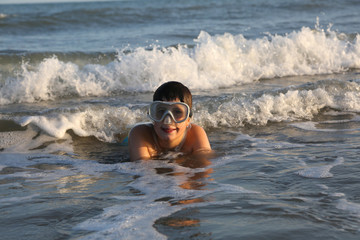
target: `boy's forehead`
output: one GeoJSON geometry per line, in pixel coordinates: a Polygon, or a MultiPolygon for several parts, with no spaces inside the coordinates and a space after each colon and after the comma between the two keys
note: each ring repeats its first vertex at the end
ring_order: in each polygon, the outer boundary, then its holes
{"type": "Polygon", "coordinates": [[[173,102],[181,102],[179,98],[178,97],[169,99],[164,97],[163,96],[162,101],[173,102]]]}

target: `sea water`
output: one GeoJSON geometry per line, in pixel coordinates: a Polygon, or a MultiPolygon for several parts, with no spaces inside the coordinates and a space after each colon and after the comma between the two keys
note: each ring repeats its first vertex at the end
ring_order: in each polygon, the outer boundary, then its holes
{"type": "Polygon", "coordinates": [[[214,1],[146,1],[134,0],[84,3],[0,4],[0,223],[1,239],[358,239],[360,235],[360,114],[360,5],[358,1],[236,1],[232,0],[214,1]],[[150,121],[145,114],[154,90],[162,83],[173,80],[180,81],[190,88],[193,94],[194,122],[205,128],[215,155],[200,157],[170,157],[165,160],[130,162],[126,144],[121,143],[135,123],[150,121]]]}

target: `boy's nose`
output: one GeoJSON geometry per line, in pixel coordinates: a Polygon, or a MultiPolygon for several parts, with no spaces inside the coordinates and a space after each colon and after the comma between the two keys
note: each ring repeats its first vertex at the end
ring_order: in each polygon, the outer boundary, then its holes
{"type": "Polygon", "coordinates": [[[170,114],[166,115],[163,122],[165,123],[163,124],[172,124],[172,119],[170,115],[168,115],[170,114]]]}

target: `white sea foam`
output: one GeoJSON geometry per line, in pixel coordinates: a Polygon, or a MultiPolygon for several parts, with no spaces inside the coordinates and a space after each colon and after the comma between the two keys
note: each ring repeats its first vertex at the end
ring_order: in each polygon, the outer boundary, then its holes
{"type": "Polygon", "coordinates": [[[140,195],[142,196],[115,196],[112,198],[119,200],[137,201],[146,199],[146,196],[144,195],[140,195]]]}
{"type": "Polygon", "coordinates": [[[341,131],[345,131],[347,130],[331,129],[320,129],[315,126],[320,123],[309,121],[308,122],[304,122],[296,123],[291,124],[291,125],[300,129],[306,130],[309,131],[326,132],[334,132],[341,131]]]}
{"type": "MultiPolygon", "coordinates": [[[[271,121],[277,122],[286,121],[292,121],[302,119],[310,119],[317,114],[325,107],[336,109],[356,112],[360,112],[360,87],[358,83],[354,82],[345,82],[332,80],[328,80],[305,85],[295,86],[290,89],[281,89],[281,91],[276,91],[266,92],[259,96],[247,96],[235,97],[219,104],[213,111],[213,103],[202,103],[201,110],[197,112],[194,119],[204,126],[208,126],[215,127],[224,126],[228,127],[241,126],[245,124],[264,125],[271,121]]],[[[314,128],[310,124],[306,127],[314,128]]]]}
{"type": "MultiPolygon", "coordinates": [[[[1,154],[3,167],[13,167],[22,168],[23,171],[4,173],[1,178],[23,178],[28,182],[36,182],[36,184],[54,184],[59,192],[63,191],[68,191],[68,181],[80,180],[78,184],[92,184],[91,176],[99,177],[106,172],[117,172],[137,176],[127,186],[139,191],[143,195],[121,195],[111,197],[115,200],[119,200],[119,204],[114,205],[103,209],[103,213],[88,219],[81,223],[75,226],[75,229],[86,230],[92,232],[81,239],[99,239],[103,238],[118,239],[167,239],[153,227],[155,221],[161,217],[165,217],[184,208],[206,206],[216,204],[229,204],[231,201],[223,201],[203,202],[183,205],[178,203],[174,205],[159,199],[168,198],[175,202],[188,199],[198,198],[219,191],[232,194],[241,194],[258,193],[235,185],[229,184],[221,184],[213,190],[197,190],[185,189],[180,186],[185,180],[198,170],[190,169],[161,161],[146,161],[134,163],[130,162],[118,164],[101,164],[96,162],[70,158],[65,156],[58,156],[46,154],[1,154]],[[155,169],[160,167],[173,168],[175,172],[183,172],[182,176],[178,175],[170,176],[156,173],[155,169]],[[38,171],[31,171],[34,165],[43,164],[54,164],[67,167],[38,171]],[[82,179],[86,179],[86,181],[80,181],[82,179]]],[[[12,204],[21,201],[27,201],[39,195],[32,195],[30,196],[9,198],[1,199],[0,204],[3,205],[12,204]]],[[[212,185],[217,183],[212,181],[212,185]]]]}
{"type": "Polygon", "coordinates": [[[345,112],[339,111],[341,112],[337,111],[329,111],[325,113],[324,114],[324,115],[335,116],[350,115],[354,116],[355,117],[357,116],[353,113],[349,112],[345,112]]]}
{"type": "Polygon", "coordinates": [[[343,193],[333,193],[331,194],[330,195],[330,196],[335,197],[343,197],[347,196],[343,193]]]}
{"type": "Polygon", "coordinates": [[[0,203],[2,206],[6,205],[10,205],[17,204],[17,203],[31,200],[36,197],[41,196],[38,194],[34,194],[32,195],[20,197],[14,197],[4,198],[0,199],[0,203]]]}
{"type": "Polygon", "coordinates": [[[321,166],[307,167],[302,170],[301,170],[296,173],[303,177],[310,178],[328,178],[333,177],[333,174],[329,172],[333,167],[341,164],[345,161],[344,160],[342,157],[338,157],[332,164],[322,165],[321,166]]]}
{"type": "MultiPolygon", "coordinates": [[[[75,178],[79,180],[86,179],[86,181],[79,181],[83,184],[92,184],[91,176],[101,176],[104,172],[115,171],[138,176],[130,186],[146,194],[142,196],[115,196],[114,199],[122,200],[129,200],[129,203],[125,203],[105,208],[103,213],[87,220],[76,226],[77,229],[96,231],[82,238],[85,239],[96,239],[108,237],[112,239],[167,239],[153,228],[154,223],[158,218],[167,216],[172,213],[181,209],[181,206],[172,206],[168,201],[154,201],[157,199],[165,196],[178,198],[195,197],[194,192],[190,191],[186,195],[186,190],[179,188],[177,182],[183,180],[156,174],[153,167],[157,166],[161,167],[170,167],[173,165],[157,161],[152,161],[135,163],[107,164],[100,164],[96,162],[70,158],[65,156],[59,156],[39,154],[6,154],[2,153],[1,156],[2,167],[13,167],[22,168],[22,171],[5,173],[2,174],[1,178],[23,178],[28,182],[37,182],[37,184],[53,184],[57,187],[59,192],[68,188],[67,181],[75,178]],[[39,171],[31,171],[34,165],[43,163],[59,164],[70,167],[39,171]]],[[[39,195],[30,195],[32,196],[4,198],[0,200],[2,206],[30,200],[39,195]]]]}
{"type": "Polygon", "coordinates": [[[24,117],[18,120],[19,124],[23,126],[31,125],[39,128],[47,134],[53,137],[60,138],[65,138],[67,130],[72,130],[79,136],[94,136],[103,141],[110,142],[114,141],[116,134],[122,131],[128,131],[136,122],[146,119],[146,114],[141,112],[140,110],[132,110],[127,107],[113,107],[105,106],[103,107],[95,107],[81,108],[83,109],[76,108],[71,111],[65,110],[61,110],[57,113],[52,113],[48,115],[34,116],[30,116],[24,117]]]}
{"type": "MultiPolygon", "coordinates": [[[[29,134],[29,132],[21,131],[14,131],[10,132],[0,132],[0,150],[1,148],[3,149],[8,148],[12,146],[16,145],[24,141],[29,134]]],[[[32,135],[31,137],[33,137],[32,135]]]]}
{"type": "Polygon", "coordinates": [[[330,189],[329,188],[327,185],[323,184],[318,184],[316,185],[325,190],[326,190],[330,189]]]}
{"type": "MultiPolygon", "coordinates": [[[[69,96],[107,96],[124,91],[152,91],[164,81],[173,80],[181,81],[193,89],[215,89],[219,87],[256,81],[261,78],[268,78],[280,76],[326,73],[360,67],[359,49],[360,41],[358,37],[352,42],[337,37],[337,33],[331,30],[313,30],[304,27],[301,31],[282,36],[251,40],[247,40],[241,35],[236,36],[229,34],[212,36],[202,31],[196,41],[197,45],[190,49],[186,47],[147,50],[140,47],[127,53],[120,52],[117,60],[105,65],[90,64],[81,68],[74,63],[61,61],[56,57],[44,59],[39,65],[31,66],[27,63],[22,63],[22,71],[15,76],[8,78],[0,89],[0,104],[23,102],[33,102],[57,99],[69,96]]],[[[326,107],[345,112],[360,113],[360,80],[347,81],[335,80],[324,80],[317,82],[259,93],[241,95],[226,99],[210,98],[206,100],[194,103],[194,122],[206,128],[231,127],[241,127],[246,124],[265,125],[270,122],[309,120],[326,107]]],[[[102,141],[114,142],[118,133],[126,134],[135,123],[147,121],[145,108],[117,107],[92,105],[67,109],[60,109],[35,115],[25,116],[20,119],[12,119],[24,126],[35,126],[50,136],[63,139],[71,128],[78,136],[94,136],[102,141]]],[[[293,125],[302,128],[320,131],[330,131],[317,129],[312,122],[293,125]]]]}
{"type": "Polygon", "coordinates": [[[338,131],[344,132],[349,131],[360,130],[360,129],[335,129],[317,128],[316,125],[319,124],[330,123],[334,124],[334,123],[338,124],[350,122],[352,121],[333,121],[321,122],[317,122],[317,123],[309,121],[309,122],[296,123],[292,124],[291,125],[298,128],[309,131],[326,132],[340,132],[338,131]]]}
{"type": "MultiPolygon", "coordinates": [[[[134,49],[129,54],[119,50],[118,59],[106,65],[91,64],[81,67],[71,62],[60,61],[56,56],[44,59],[40,64],[31,67],[29,63],[23,63],[21,71],[6,79],[0,90],[0,105],[18,102],[32,102],[62,98],[68,96],[107,96],[117,92],[126,91],[151,91],[157,88],[163,82],[173,80],[181,81],[192,89],[214,89],[252,82],[265,78],[333,73],[360,67],[360,39],[358,35],[354,41],[342,37],[332,29],[325,30],[319,29],[315,30],[305,27],[299,31],[290,33],[284,36],[272,36],[265,38],[250,40],[241,35],[227,34],[212,36],[205,32],[201,32],[195,42],[195,48],[189,48],[181,46],[175,48],[146,50],[142,47],[134,49]]],[[[349,99],[355,100],[357,96],[349,96],[349,99]]]]}
{"type": "Polygon", "coordinates": [[[346,211],[356,215],[356,216],[360,217],[360,203],[354,203],[349,201],[345,199],[340,199],[337,204],[336,207],[338,209],[346,211]]]}
{"type": "Polygon", "coordinates": [[[58,151],[72,153],[73,151],[72,140],[69,134],[65,134],[61,137],[63,141],[58,142],[56,137],[45,134],[39,134],[39,130],[29,127],[24,131],[8,132],[0,133],[0,136],[4,138],[0,140],[0,147],[4,149],[2,149],[2,153],[38,153],[43,153],[56,152],[58,151]]]}
{"type": "Polygon", "coordinates": [[[74,130],[79,136],[83,136],[87,134],[82,130],[81,125],[82,123],[81,120],[85,119],[82,117],[83,113],[79,113],[77,114],[73,114],[66,116],[62,115],[58,115],[55,117],[35,116],[31,116],[23,118],[21,122],[21,126],[25,126],[31,123],[32,124],[38,127],[50,135],[59,138],[63,138],[65,135],[67,130],[70,129],[74,130]]]}
{"type": "MultiPolygon", "coordinates": [[[[340,131],[344,132],[349,131],[360,130],[360,129],[332,129],[322,128],[318,128],[317,125],[322,124],[322,125],[327,124],[341,124],[354,122],[358,122],[360,121],[360,117],[357,116],[352,113],[350,114],[354,116],[350,119],[334,120],[324,121],[314,122],[310,121],[304,122],[300,122],[291,124],[291,126],[297,127],[297,128],[309,131],[326,132],[336,132],[340,131]]],[[[336,116],[335,113],[334,113],[330,115],[336,116]]]]}
{"type": "Polygon", "coordinates": [[[246,194],[259,194],[259,192],[250,190],[248,190],[240,186],[238,186],[230,184],[219,184],[218,187],[217,191],[224,191],[229,193],[246,194]]]}
{"type": "Polygon", "coordinates": [[[119,239],[167,239],[166,237],[155,230],[152,226],[158,218],[167,216],[176,211],[180,210],[181,207],[171,206],[166,202],[156,202],[146,203],[132,202],[125,205],[117,205],[104,209],[104,213],[77,225],[76,229],[88,230],[96,232],[82,238],[80,239],[104,239],[102,238],[119,239]]]}
{"type": "MultiPolygon", "coordinates": [[[[269,122],[293,121],[313,118],[317,114],[325,107],[336,109],[354,114],[352,119],[335,121],[319,122],[324,124],[337,123],[342,123],[346,121],[356,122],[360,120],[355,114],[360,111],[360,85],[356,82],[347,82],[332,80],[326,80],[277,90],[273,90],[258,94],[230,98],[220,101],[215,97],[208,100],[194,103],[194,122],[206,128],[231,127],[241,127],[246,124],[259,125],[265,125],[269,122]]],[[[61,108],[36,115],[13,119],[23,126],[35,126],[50,136],[57,138],[65,138],[67,130],[73,130],[78,136],[94,136],[102,141],[111,142],[116,141],[116,134],[122,133],[126,134],[135,123],[147,121],[146,108],[142,106],[128,106],[116,107],[105,105],[85,105],[80,107],[66,108],[61,108]]],[[[309,121],[291,124],[298,128],[314,131],[341,131],[336,129],[323,129],[317,128],[314,122],[309,121]]],[[[278,147],[287,147],[280,144],[278,147]]]]}
{"type": "Polygon", "coordinates": [[[267,149],[280,149],[293,148],[300,147],[303,145],[288,142],[284,142],[272,141],[269,140],[256,137],[252,137],[248,135],[244,134],[238,133],[238,135],[235,139],[235,141],[239,141],[246,140],[251,142],[251,146],[259,148],[264,150],[267,149]]]}
{"type": "MultiPolygon", "coordinates": [[[[198,207],[216,204],[227,204],[231,201],[225,201],[203,202],[197,203],[196,201],[192,204],[177,204],[173,205],[166,201],[160,201],[167,198],[174,202],[189,199],[199,198],[214,192],[222,191],[227,193],[240,194],[257,193],[231,184],[220,184],[219,187],[213,190],[194,190],[180,187],[185,180],[193,174],[193,169],[186,168],[170,163],[159,161],[151,161],[138,162],[136,166],[136,172],[141,175],[128,185],[128,186],[138,190],[145,195],[137,196],[115,196],[114,198],[122,201],[131,200],[127,203],[106,208],[103,213],[85,221],[77,225],[75,229],[87,230],[93,232],[82,239],[100,239],[105,237],[113,239],[166,239],[166,237],[155,230],[153,226],[155,221],[161,217],[165,217],[184,208],[198,207]],[[174,168],[175,172],[182,172],[182,175],[170,176],[156,173],[154,169],[158,167],[174,168]]],[[[216,182],[211,183],[216,185],[216,182]]]]}

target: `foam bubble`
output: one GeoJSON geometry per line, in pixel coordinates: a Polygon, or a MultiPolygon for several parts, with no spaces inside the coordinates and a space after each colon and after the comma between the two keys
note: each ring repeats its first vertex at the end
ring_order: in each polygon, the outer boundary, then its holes
{"type": "Polygon", "coordinates": [[[333,166],[334,165],[325,165],[327,166],[323,166],[307,168],[298,172],[299,175],[304,177],[311,178],[329,178],[333,176],[334,175],[330,173],[330,171],[333,166]]]}
{"type": "MultiPolygon", "coordinates": [[[[360,129],[333,129],[317,128],[316,125],[321,124],[341,124],[345,123],[358,122],[360,121],[360,117],[353,115],[354,116],[352,119],[332,120],[326,121],[314,122],[310,121],[304,122],[294,123],[290,125],[298,128],[309,131],[328,132],[336,132],[341,131],[343,132],[356,130],[360,130],[360,129]]],[[[337,116],[339,115],[331,114],[333,116],[337,116]]]]}
{"type": "Polygon", "coordinates": [[[240,186],[238,186],[230,184],[219,184],[217,192],[218,191],[224,191],[230,193],[247,194],[257,194],[260,193],[255,191],[249,190],[248,190],[240,186]]]}
{"type": "Polygon", "coordinates": [[[316,185],[325,190],[326,190],[330,189],[329,188],[327,185],[323,184],[318,184],[316,185]]]}
{"type": "Polygon", "coordinates": [[[34,194],[32,195],[20,197],[16,197],[4,198],[0,199],[0,204],[3,205],[10,205],[17,204],[17,203],[31,200],[36,197],[41,196],[38,194],[34,194]]]}
{"type": "Polygon", "coordinates": [[[329,172],[333,167],[341,164],[345,161],[344,160],[342,157],[338,157],[332,164],[319,166],[311,167],[304,168],[304,169],[297,172],[300,176],[308,178],[329,178],[333,176],[333,174],[329,172]]]}
{"type": "Polygon", "coordinates": [[[344,199],[340,199],[337,204],[336,207],[338,209],[346,211],[356,215],[360,217],[360,204],[358,203],[349,202],[348,200],[344,199]]]}
{"type": "Polygon", "coordinates": [[[343,193],[333,193],[331,194],[330,195],[330,196],[335,197],[343,197],[347,196],[343,193]]]}
{"type": "Polygon", "coordinates": [[[95,231],[97,231],[82,238],[83,239],[103,239],[104,237],[114,239],[167,239],[166,237],[155,230],[152,226],[156,219],[167,216],[172,213],[179,210],[181,208],[174,206],[170,206],[169,203],[163,202],[155,202],[144,204],[140,204],[137,202],[133,202],[125,205],[117,205],[104,209],[104,213],[77,225],[76,229],[95,231]]]}
{"type": "Polygon", "coordinates": [[[336,111],[331,110],[325,113],[324,114],[324,115],[333,116],[340,116],[347,115],[351,115],[355,117],[357,116],[355,114],[350,112],[336,111]]]}
{"type": "Polygon", "coordinates": [[[144,196],[115,196],[112,198],[119,200],[135,201],[143,200],[146,199],[146,196],[142,195],[144,196]]]}
{"type": "MultiPolygon", "coordinates": [[[[327,132],[332,132],[341,131],[338,129],[319,129],[315,126],[320,123],[317,123],[313,122],[309,121],[308,122],[304,122],[291,124],[291,126],[297,127],[297,128],[309,131],[327,132]]],[[[345,130],[340,130],[343,131],[345,130]]]]}
{"type": "Polygon", "coordinates": [[[20,143],[27,137],[28,133],[29,132],[21,131],[14,131],[10,132],[0,132],[0,149],[9,148],[9,147],[20,143]]]}

